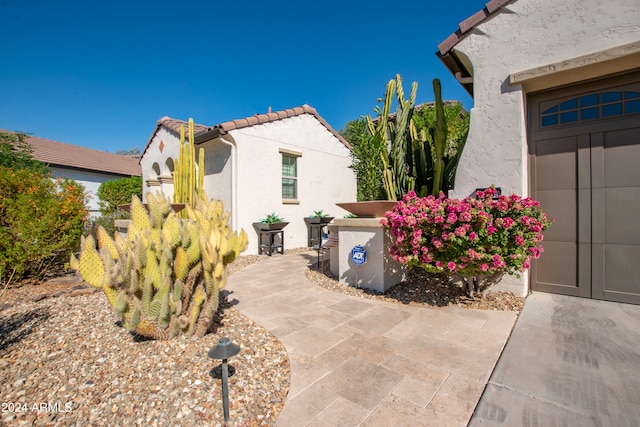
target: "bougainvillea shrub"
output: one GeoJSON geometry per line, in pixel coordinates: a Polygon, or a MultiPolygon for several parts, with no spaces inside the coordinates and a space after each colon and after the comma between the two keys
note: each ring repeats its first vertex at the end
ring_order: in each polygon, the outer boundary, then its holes
{"type": "Polygon", "coordinates": [[[475,198],[468,197],[462,200],[447,198],[441,193],[439,197],[419,197],[413,192],[407,193],[381,221],[383,225],[389,228],[393,241],[389,254],[401,263],[414,267],[420,267],[431,273],[443,273],[463,282],[471,296],[474,291],[483,291],[504,274],[517,274],[529,268],[531,259],[539,257],[543,250],[541,243],[544,231],[548,228],[551,222],[540,208],[539,202],[530,198],[522,198],[517,195],[494,197],[496,189],[490,187],[484,191],[478,191],[475,198]]]}

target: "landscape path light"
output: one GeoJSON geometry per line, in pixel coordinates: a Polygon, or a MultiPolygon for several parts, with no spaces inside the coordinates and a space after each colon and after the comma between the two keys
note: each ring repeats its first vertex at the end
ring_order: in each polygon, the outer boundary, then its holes
{"type": "MultiPolygon", "coordinates": [[[[240,350],[240,346],[234,343],[229,338],[225,337],[219,339],[218,344],[208,352],[208,357],[218,360],[222,360],[221,369],[223,403],[224,423],[229,422],[228,390],[228,380],[229,374],[228,363],[228,359],[236,355],[240,350]]],[[[216,377],[216,367],[211,372],[212,376],[216,377]]]]}

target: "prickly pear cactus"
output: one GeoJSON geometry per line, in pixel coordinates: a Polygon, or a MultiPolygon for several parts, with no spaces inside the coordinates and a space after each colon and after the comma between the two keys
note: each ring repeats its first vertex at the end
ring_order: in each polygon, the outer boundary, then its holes
{"type": "Polygon", "coordinates": [[[243,231],[233,233],[228,223],[229,213],[224,211],[222,202],[208,200],[204,192],[193,206],[187,206],[184,220],[172,212],[170,202],[160,192],[155,195],[148,193],[147,197],[149,212],[137,197],[133,196],[131,205],[132,223],[125,239],[118,234],[112,239],[103,228],[99,227],[96,240],[89,236],[84,242],[79,259],[72,256],[70,264],[92,286],[103,289],[117,317],[128,330],[141,336],[157,339],[164,339],[183,334],[203,336],[210,328],[219,305],[219,292],[226,283],[226,265],[234,261],[247,245],[247,234],[243,231]]]}

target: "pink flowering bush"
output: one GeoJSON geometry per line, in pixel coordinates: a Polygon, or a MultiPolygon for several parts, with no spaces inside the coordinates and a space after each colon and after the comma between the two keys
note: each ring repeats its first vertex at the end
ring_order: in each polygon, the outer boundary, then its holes
{"type": "Polygon", "coordinates": [[[543,239],[542,232],[548,228],[551,222],[541,210],[537,201],[515,195],[501,196],[496,200],[492,199],[496,189],[490,188],[483,192],[477,192],[475,199],[469,197],[462,200],[446,198],[442,192],[438,198],[432,196],[420,198],[413,191],[405,195],[381,221],[384,226],[389,228],[394,242],[389,251],[392,257],[406,265],[420,267],[431,273],[441,273],[463,282],[470,296],[475,291],[482,292],[504,274],[517,274],[529,268],[531,259],[539,257],[543,250],[540,243],[543,239]]]}

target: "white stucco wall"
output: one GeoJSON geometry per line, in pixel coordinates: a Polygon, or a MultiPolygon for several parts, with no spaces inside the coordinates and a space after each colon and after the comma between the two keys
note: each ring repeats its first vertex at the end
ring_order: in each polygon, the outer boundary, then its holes
{"type": "Polygon", "coordinates": [[[471,110],[471,122],[469,136],[461,160],[457,175],[455,189],[451,194],[455,197],[465,197],[477,188],[492,185],[501,186],[505,193],[528,194],[528,179],[526,147],[526,96],[520,85],[509,86],[510,74],[613,48],[640,40],[640,3],[636,0],[615,0],[604,2],[593,0],[574,1],[542,0],[520,0],[514,2],[479,26],[456,46],[455,50],[467,56],[473,65],[474,106],[471,110]]]}
{"type": "MultiPolygon", "coordinates": [[[[604,2],[593,0],[574,1],[562,0],[520,0],[512,3],[475,29],[456,46],[455,50],[468,58],[473,66],[474,106],[471,110],[470,131],[457,173],[455,189],[449,194],[453,197],[466,197],[479,187],[486,187],[492,184],[501,187],[504,194],[515,193],[524,196],[528,195],[527,135],[526,111],[527,97],[522,85],[509,85],[510,74],[565,61],[628,44],[640,40],[640,3],[636,0],[615,0],[604,2]]],[[[527,292],[528,278],[526,274],[522,278],[506,277],[501,284],[503,288],[527,292]]]]}
{"type": "Polygon", "coordinates": [[[285,249],[307,246],[307,229],[303,218],[318,209],[331,216],[342,217],[348,213],[334,204],[336,203],[356,200],[356,178],[350,166],[351,162],[348,149],[312,115],[305,114],[229,132],[237,147],[237,216],[238,226],[245,229],[249,236],[249,247],[246,253],[257,253],[257,234],[252,224],[273,211],[290,223],[285,229],[285,249]],[[282,155],[280,149],[298,152],[303,155],[297,159],[298,177],[298,204],[284,204],[281,191],[282,173],[282,155]]]}
{"type": "Polygon", "coordinates": [[[164,127],[160,127],[153,137],[144,154],[141,161],[143,188],[143,199],[146,199],[146,194],[150,192],[154,193],[159,190],[169,197],[173,197],[173,185],[169,179],[172,175],[169,165],[172,163],[168,159],[177,159],[179,156],[179,135],[171,131],[164,127]],[[154,168],[154,164],[158,164],[159,176],[154,168]],[[160,150],[161,142],[163,142],[162,146],[162,150],[160,150]]]}
{"type": "MultiPolygon", "coordinates": [[[[232,178],[232,173],[236,166],[234,156],[235,147],[231,138],[223,137],[212,141],[208,141],[197,146],[196,151],[203,147],[205,151],[205,163],[204,186],[205,191],[208,197],[223,201],[225,210],[233,212],[232,195],[233,194],[232,187],[233,183],[232,178]]],[[[231,222],[232,229],[236,227],[235,219],[232,215],[231,222]]]]}
{"type": "MultiPolygon", "coordinates": [[[[356,178],[350,166],[351,162],[349,151],[333,134],[312,115],[304,114],[290,118],[230,131],[227,135],[198,145],[196,151],[201,147],[205,149],[205,190],[208,196],[223,201],[225,209],[231,212],[231,224],[234,229],[244,228],[249,238],[249,246],[245,254],[256,254],[258,250],[258,236],[252,225],[273,211],[290,223],[285,229],[285,249],[307,246],[307,229],[303,218],[320,209],[329,216],[342,217],[348,213],[334,204],[342,202],[352,202],[356,200],[356,178]],[[282,170],[282,149],[300,153],[297,163],[298,171],[298,204],[283,203],[281,190],[282,170]]],[[[168,196],[173,197],[173,185],[164,183],[147,187],[147,181],[156,177],[153,165],[157,163],[161,176],[170,176],[170,171],[165,167],[167,158],[179,158],[179,136],[162,126],[152,139],[141,161],[144,192],[161,190],[168,196]],[[161,153],[159,148],[162,140],[165,144],[161,153]]]]}
{"type": "Polygon", "coordinates": [[[99,216],[99,200],[97,193],[99,186],[103,183],[108,181],[127,177],[118,175],[85,171],[82,171],[60,167],[51,167],[51,173],[54,178],[65,178],[72,179],[84,186],[86,193],[89,197],[87,205],[90,211],[90,216],[99,216]]]}

